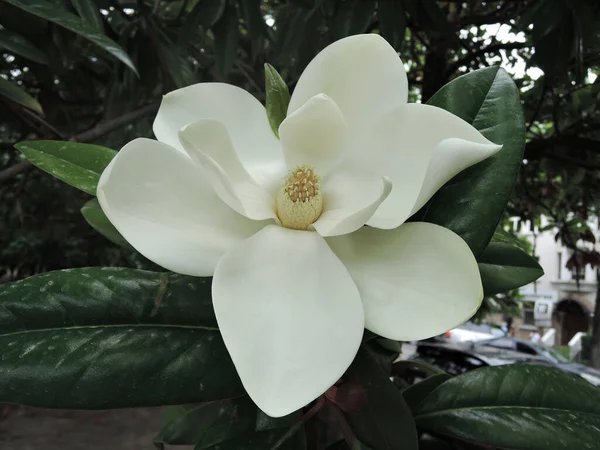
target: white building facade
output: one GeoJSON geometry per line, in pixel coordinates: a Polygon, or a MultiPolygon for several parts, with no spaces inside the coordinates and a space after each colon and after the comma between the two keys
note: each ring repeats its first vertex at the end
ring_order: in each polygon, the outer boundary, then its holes
{"type": "MultiPolygon", "coordinates": [[[[566,266],[572,252],[555,239],[558,230],[554,229],[543,231],[527,229],[522,229],[520,234],[527,236],[534,248],[534,254],[544,271],[544,275],[535,282],[521,288],[520,292],[523,296],[523,314],[520,320],[516,320],[514,324],[518,336],[527,337],[531,331],[541,327],[545,330],[552,328],[556,330],[555,345],[567,345],[572,338],[579,332],[587,332],[591,327],[595,303],[597,286],[596,269],[588,266],[581,270],[569,270],[566,266]]],[[[589,224],[594,233],[598,237],[598,224],[596,220],[589,224]]]]}

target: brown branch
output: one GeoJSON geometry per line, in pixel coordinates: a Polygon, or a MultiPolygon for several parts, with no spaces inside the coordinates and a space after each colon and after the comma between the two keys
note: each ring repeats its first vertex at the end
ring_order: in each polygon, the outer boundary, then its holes
{"type": "Polygon", "coordinates": [[[461,28],[464,28],[470,25],[478,26],[490,24],[505,23],[507,22],[507,15],[467,15],[459,18],[458,22],[461,28]]]}
{"type": "MultiPolygon", "coordinates": [[[[99,124],[92,128],[74,136],[69,139],[71,141],[84,143],[93,141],[132,122],[151,115],[158,110],[159,103],[154,103],[145,106],[116,118],[99,124]]],[[[30,162],[25,160],[18,163],[0,172],[0,184],[10,179],[20,173],[30,169],[34,166],[30,162]]]]}
{"type": "Polygon", "coordinates": [[[448,77],[451,75],[461,67],[467,65],[481,56],[487,53],[493,53],[498,52],[501,50],[508,50],[525,48],[530,46],[529,44],[520,42],[513,42],[511,43],[501,43],[489,45],[478,50],[472,51],[466,56],[451,64],[446,70],[446,74],[448,77]]]}
{"type": "Polygon", "coordinates": [[[29,169],[34,166],[28,161],[24,160],[0,172],[0,184],[10,179],[20,173],[29,169]]]}
{"type": "Polygon", "coordinates": [[[99,123],[98,125],[71,138],[70,140],[80,142],[89,142],[94,141],[107,134],[130,123],[151,115],[157,112],[159,105],[158,103],[153,103],[127,113],[114,119],[99,123]]]}
{"type": "Polygon", "coordinates": [[[31,129],[38,134],[44,136],[50,135],[49,136],[61,139],[65,138],[63,134],[49,123],[40,115],[26,107],[16,103],[10,102],[6,102],[9,108],[31,129]]]}
{"type": "Polygon", "coordinates": [[[600,140],[593,139],[574,135],[564,135],[558,136],[556,135],[552,137],[536,139],[529,141],[526,146],[526,158],[529,152],[532,156],[539,155],[550,157],[554,155],[547,154],[543,154],[545,149],[552,149],[560,147],[574,149],[584,150],[596,154],[600,154],[600,140]]]}
{"type": "Polygon", "coordinates": [[[529,133],[540,111],[544,101],[546,93],[547,87],[544,77],[544,79],[542,87],[542,91],[534,112],[529,123],[529,124],[526,129],[526,133],[529,133]]]}

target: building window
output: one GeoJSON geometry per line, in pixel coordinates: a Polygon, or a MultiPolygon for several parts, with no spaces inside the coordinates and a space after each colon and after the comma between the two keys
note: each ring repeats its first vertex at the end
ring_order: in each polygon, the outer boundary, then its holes
{"type": "Polygon", "coordinates": [[[531,325],[531,326],[535,325],[534,314],[534,308],[532,307],[524,307],[522,311],[523,311],[523,318],[522,316],[523,321],[523,325],[531,325]]]}
{"type": "Polygon", "coordinates": [[[572,280],[579,281],[584,281],[585,279],[585,267],[581,267],[577,266],[578,267],[574,267],[571,271],[571,274],[572,280]]]}
{"type": "Polygon", "coordinates": [[[560,252],[558,252],[558,280],[561,280],[562,278],[562,253],[560,252]]]}

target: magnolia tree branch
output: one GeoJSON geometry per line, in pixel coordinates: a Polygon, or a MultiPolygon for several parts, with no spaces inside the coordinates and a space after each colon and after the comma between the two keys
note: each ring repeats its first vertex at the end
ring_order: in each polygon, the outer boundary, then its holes
{"type": "MultiPolygon", "coordinates": [[[[140,119],[154,114],[158,109],[159,103],[153,103],[140,108],[113,119],[100,123],[94,127],[68,139],[70,141],[80,142],[84,143],[94,141],[107,134],[140,119]]],[[[0,184],[10,179],[20,173],[34,167],[29,161],[22,161],[0,172],[0,184]]]]}
{"type": "Polygon", "coordinates": [[[467,55],[450,65],[446,70],[446,76],[450,76],[462,66],[466,66],[473,61],[487,53],[496,53],[502,50],[522,49],[523,48],[530,47],[530,44],[519,42],[509,42],[507,43],[502,43],[492,44],[478,50],[470,51],[467,55]]]}

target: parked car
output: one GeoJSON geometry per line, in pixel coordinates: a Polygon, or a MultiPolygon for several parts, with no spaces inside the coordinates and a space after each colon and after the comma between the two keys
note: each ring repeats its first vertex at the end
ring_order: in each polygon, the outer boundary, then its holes
{"type": "Polygon", "coordinates": [[[412,384],[426,378],[428,374],[426,370],[418,366],[418,362],[424,362],[434,366],[451,375],[459,375],[468,371],[482,367],[507,364],[526,363],[555,366],[542,357],[509,350],[486,347],[476,350],[472,349],[469,343],[453,343],[429,340],[431,341],[418,341],[415,353],[407,359],[417,362],[414,366],[403,364],[402,361],[393,365],[392,378],[399,387],[404,383],[412,384]]]}
{"type": "MultiPolygon", "coordinates": [[[[554,367],[578,375],[596,386],[600,385],[600,372],[581,364],[572,363],[551,348],[541,348],[532,343],[507,337],[498,339],[505,339],[517,341],[514,347],[508,348],[498,345],[485,345],[485,343],[494,343],[495,339],[470,343],[453,343],[434,341],[422,341],[417,344],[416,351],[409,359],[417,362],[421,361],[432,365],[452,375],[458,375],[481,367],[511,364],[534,364],[554,367]],[[517,344],[526,344],[531,347],[517,344]]],[[[408,369],[403,365],[398,365],[398,370],[393,373],[409,383],[416,382],[427,376],[424,370],[416,365],[408,369]]]]}
{"type": "Polygon", "coordinates": [[[554,363],[549,363],[545,358],[535,355],[523,353],[511,350],[491,347],[484,347],[473,349],[470,344],[460,344],[437,342],[420,342],[417,346],[416,353],[410,358],[416,360],[426,362],[439,368],[452,375],[456,375],[481,367],[520,363],[526,363],[548,365],[554,366],[554,363]]]}
{"type": "Polygon", "coordinates": [[[477,324],[470,322],[468,322],[454,329],[449,331],[442,335],[444,339],[450,342],[457,343],[471,341],[475,341],[503,336],[506,334],[499,328],[486,324],[477,324]]]}
{"type": "Polygon", "coordinates": [[[596,386],[600,386],[600,371],[579,363],[571,362],[564,356],[554,349],[546,346],[533,343],[525,340],[509,337],[501,337],[477,341],[470,344],[470,348],[478,353],[481,349],[488,348],[494,348],[520,352],[520,353],[539,356],[563,370],[580,376],[596,386]]]}

